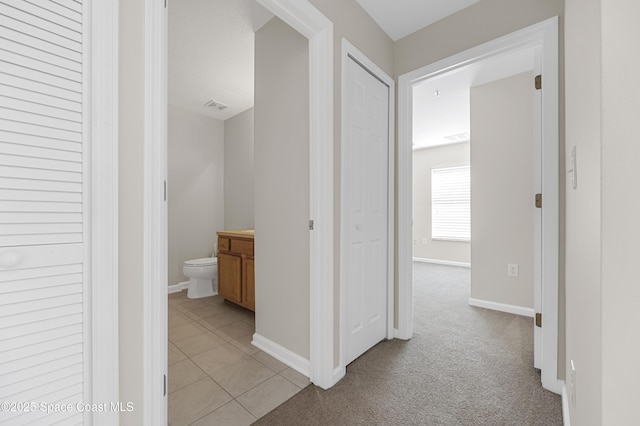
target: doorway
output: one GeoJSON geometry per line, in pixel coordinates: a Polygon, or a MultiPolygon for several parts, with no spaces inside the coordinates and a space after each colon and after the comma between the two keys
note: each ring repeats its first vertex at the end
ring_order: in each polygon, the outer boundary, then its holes
{"type": "Polygon", "coordinates": [[[541,141],[538,150],[540,154],[541,186],[546,201],[541,213],[543,223],[539,245],[534,251],[541,257],[534,262],[538,267],[533,273],[540,283],[534,292],[534,307],[545,319],[545,327],[537,332],[540,336],[536,346],[540,348],[541,354],[542,382],[545,388],[558,393],[562,389],[557,378],[558,288],[558,191],[558,54],[557,17],[548,20],[409,73],[400,77],[399,107],[398,188],[398,283],[399,311],[397,337],[410,338],[413,332],[412,319],[412,261],[412,190],[411,176],[412,164],[411,129],[412,87],[416,84],[477,63],[525,48],[539,49],[540,54],[536,63],[545,79],[544,88],[541,92],[539,113],[534,112],[543,125],[533,138],[541,141]]]}
{"type": "MultiPolygon", "coordinates": [[[[261,4],[309,40],[310,146],[310,213],[312,220],[320,225],[310,235],[310,358],[308,367],[309,375],[313,383],[325,389],[338,382],[334,375],[333,355],[334,351],[333,306],[333,92],[333,34],[331,22],[307,1],[291,0],[258,0],[261,4]]],[[[157,282],[166,282],[167,236],[164,188],[166,181],[166,97],[167,77],[166,10],[163,3],[149,0],[145,9],[148,25],[144,27],[147,54],[144,59],[147,76],[145,86],[145,141],[144,195],[145,224],[144,243],[145,249],[143,291],[150,296],[145,298],[143,308],[144,328],[144,372],[145,418],[151,425],[166,422],[166,393],[158,393],[155,389],[166,389],[166,354],[167,347],[166,334],[166,289],[157,282]]]]}

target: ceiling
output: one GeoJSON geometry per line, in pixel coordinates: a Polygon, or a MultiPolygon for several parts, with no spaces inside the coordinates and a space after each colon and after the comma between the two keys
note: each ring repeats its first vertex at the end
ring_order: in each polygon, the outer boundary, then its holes
{"type": "MultiPolygon", "coordinates": [[[[203,115],[225,120],[253,107],[254,87],[254,33],[274,16],[254,0],[169,0],[169,104],[203,115]],[[229,106],[223,110],[205,106],[210,100],[229,106]]],[[[533,68],[533,52],[524,50],[518,54],[499,57],[427,80],[414,87],[414,118],[413,141],[415,149],[457,142],[468,137],[470,124],[469,87],[481,84],[533,68]]],[[[392,39],[396,40],[475,3],[480,0],[360,0],[356,0],[389,35],[392,39]]]]}
{"type": "Polygon", "coordinates": [[[515,52],[504,54],[490,58],[424,81],[413,87],[413,124],[412,141],[414,149],[426,148],[469,140],[470,132],[470,88],[534,69],[535,52],[533,48],[524,48],[515,52]],[[466,137],[459,136],[466,133],[466,137]]]}
{"type": "MultiPolygon", "coordinates": [[[[169,51],[168,88],[169,104],[200,114],[224,120],[253,107],[254,80],[254,32],[274,16],[254,0],[169,0],[169,51]],[[203,105],[212,100],[229,106],[223,110],[203,105]]],[[[437,21],[478,1],[472,0],[356,0],[379,25],[395,40],[437,21]]]]}
{"type": "Polygon", "coordinates": [[[356,0],[389,36],[392,40],[396,41],[412,33],[478,2],[479,0],[368,0],[356,0]]]}
{"type": "Polygon", "coordinates": [[[254,30],[258,28],[273,16],[252,0],[169,0],[168,73],[168,88],[169,104],[201,114],[224,120],[253,107],[254,83],[254,30]],[[211,99],[229,106],[223,110],[203,106],[211,99]]]}

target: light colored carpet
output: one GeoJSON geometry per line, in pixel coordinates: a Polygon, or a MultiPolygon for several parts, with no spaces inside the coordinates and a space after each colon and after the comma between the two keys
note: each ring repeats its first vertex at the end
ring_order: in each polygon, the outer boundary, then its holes
{"type": "Polygon", "coordinates": [[[532,319],[468,306],[470,271],[464,268],[416,263],[414,267],[414,337],[409,341],[394,340],[381,342],[347,367],[347,376],[327,392],[315,386],[309,386],[254,424],[259,425],[535,425],[545,426],[562,425],[561,397],[541,388],[539,372],[533,368],[533,336],[532,319]]]}

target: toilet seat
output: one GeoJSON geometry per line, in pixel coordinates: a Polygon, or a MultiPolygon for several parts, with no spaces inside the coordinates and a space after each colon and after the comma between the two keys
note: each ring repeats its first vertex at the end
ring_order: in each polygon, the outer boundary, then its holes
{"type": "Polygon", "coordinates": [[[183,263],[188,266],[199,266],[197,267],[216,265],[217,263],[217,258],[199,258],[201,259],[198,259],[188,260],[183,263]]]}

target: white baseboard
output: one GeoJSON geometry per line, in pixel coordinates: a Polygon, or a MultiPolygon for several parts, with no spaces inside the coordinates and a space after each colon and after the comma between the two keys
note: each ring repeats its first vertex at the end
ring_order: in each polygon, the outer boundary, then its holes
{"type": "Polygon", "coordinates": [[[509,313],[532,318],[536,315],[535,314],[534,309],[518,306],[505,304],[489,301],[479,299],[469,298],[468,301],[469,305],[477,307],[509,313]]]}
{"type": "Polygon", "coordinates": [[[310,377],[310,361],[284,347],[256,333],[253,336],[252,344],[264,352],[268,354],[307,377],[310,377]]]}
{"type": "Polygon", "coordinates": [[[177,284],[168,286],[168,294],[176,293],[188,288],[188,286],[189,282],[187,280],[186,282],[182,282],[177,284]]]}
{"type": "Polygon", "coordinates": [[[570,421],[569,402],[569,398],[567,390],[566,383],[563,383],[562,388],[562,405],[563,421],[563,425],[566,426],[570,426],[570,421]]]}
{"type": "Polygon", "coordinates": [[[451,261],[425,258],[413,257],[413,261],[416,262],[425,263],[438,264],[452,266],[456,266],[470,268],[471,264],[470,263],[451,261]]]}

